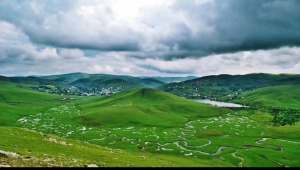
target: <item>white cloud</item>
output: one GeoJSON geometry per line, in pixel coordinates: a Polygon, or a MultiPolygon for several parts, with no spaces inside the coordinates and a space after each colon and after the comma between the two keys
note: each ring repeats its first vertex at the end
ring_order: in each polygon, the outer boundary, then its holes
{"type": "Polygon", "coordinates": [[[98,73],[103,72],[103,68],[100,66],[96,64],[97,65],[93,65],[93,67],[89,69],[89,72],[96,73],[98,73]]]}

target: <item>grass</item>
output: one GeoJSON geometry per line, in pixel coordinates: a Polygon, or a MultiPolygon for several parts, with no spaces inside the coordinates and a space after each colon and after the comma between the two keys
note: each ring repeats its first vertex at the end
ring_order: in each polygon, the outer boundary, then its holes
{"type": "Polygon", "coordinates": [[[285,86],[281,86],[267,87],[261,88],[238,95],[238,98],[232,101],[233,102],[244,103],[248,103],[252,105],[267,106],[285,107],[288,108],[300,108],[300,90],[299,92],[300,86],[298,85],[287,85],[285,86]]]}
{"type": "Polygon", "coordinates": [[[1,103],[24,102],[38,102],[46,100],[60,99],[61,98],[60,96],[51,94],[38,92],[31,90],[19,87],[14,84],[6,83],[1,83],[0,86],[0,101],[1,103]]]}
{"type": "Polygon", "coordinates": [[[214,116],[226,113],[229,109],[219,108],[189,100],[157,90],[151,89],[138,89],[136,90],[127,90],[105,98],[89,100],[78,104],[80,109],[85,113],[82,116],[83,119],[87,119],[91,121],[96,122],[101,125],[110,126],[110,125],[117,126],[137,125],[156,126],[164,126],[169,127],[180,126],[190,118],[195,117],[201,117],[214,116]]]}
{"type": "Polygon", "coordinates": [[[0,146],[0,150],[8,152],[13,152],[19,154],[21,158],[12,158],[4,156],[0,156],[0,164],[7,164],[13,167],[83,167],[92,164],[102,167],[150,167],[195,166],[223,166],[229,164],[215,162],[204,160],[184,158],[170,155],[165,155],[142,152],[133,152],[109,148],[82,142],[80,141],[62,138],[54,135],[48,135],[25,129],[10,127],[0,127],[0,135],[1,141],[0,146]],[[57,143],[46,141],[50,139],[55,139],[57,143]],[[66,142],[67,146],[60,144],[60,142],[66,142]]]}
{"type": "Polygon", "coordinates": [[[33,91],[28,89],[19,87],[15,84],[11,83],[3,83],[3,81],[0,85],[0,106],[1,110],[0,115],[0,125],[13,125],[20,117],[32,114],[36,114],[50,107],[59,105],[67,101],[60,100],[62,96],[33,91]]]}
{"type": "Polygon", "coordinates": [[[196,135],[199,137],[205,137],[216,136],[220,136],[225,134],[225,133],[216,129],[212,129],[210,130],[205,130],[201,131],[196,135]]]}
{"type": "Polygon", "coordinates": [[[158,88],[176,95],[181,96],[188,98],[203,99],[209,99],[221,101],[230,101],[235,98],[238,94],[255,89],[269,86],[284,85],[299,85],[299,75],[281,74],[274,74],[258,73],[253,74],[239,75],[228,75],[224,74],[218,75],[210,75],[176,83],[171,83],[158,87],[158,88]]]}

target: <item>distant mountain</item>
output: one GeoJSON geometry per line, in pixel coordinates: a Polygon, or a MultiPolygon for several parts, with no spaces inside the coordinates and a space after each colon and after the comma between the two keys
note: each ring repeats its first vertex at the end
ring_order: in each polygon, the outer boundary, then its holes
{"type": "Polygon", "coordinates": [[[136,77],[124,75],[95,74],[90,74],[86,73],[76,72],[77,73],[72,73],[56,75],[42,76],[38,77],[34,76],[20,77],[10,77],[0,76],[0,81],[8,82],[16,84],[20,86],[26,86],[26,87],[37,91],[41,91],[45,92],[54,93],[62,95],[66,94],[71,95],[78,95],[83,96],[88,95],[98,95],[96,94],[109,95],[121,91],[128,89],[132,89],[145,87],[152,88],[156,88],[163,85],[167,82],[182,79],[188,79],[186,78],[162,77],[158,77],[158,79],[151,77],[136,77]]]}
{"type": "Polygon", "coordinates": [[[118,87],[131,88],[142,87],[144,86],[137,84],[139,83],[134,83],[124,80],[120,78],[114,78],[105,76],[100,78],[91,77],[79,79],[69,84],[73,86],[84,87],[104,88],[113,88],[118,87]]]}
{"type": "Polygon", "coordinates": [[[47,79],[49,79],[59,82],[66,84],[73,82],[79,79],[85,78],[89,76],[90,75],[86,73],[82,73],[79,72],[75,73],[70,73],[66,74],[54,75],[46,76],[42,76],[42,78],[47,79]]]}
{"type": "Polygon", "coordinates": [[[166,83],[179,82],[193,79],[197,78],[196,76],[192,76],[180,77],[164,77],[158,76],[155,76],[151,77],[141,77],[144,78],[152,78],[160,81],[166,83]]]}
{"type": "Polygon", "coordinates": [[[143,78],[141,79],[139,84],[140,84],[146,87],[153,87],[153,88],[166,84],[166,83],[157,79],[153,78],[143,78]]]}
{"type": "Polygon", "coordinates": [[[23,86],[33,86],[46,85],[50,85],[58,87],[68,87],[68,85],[65,85],[53,80],[45,79],[38,77],[31,77],[33,76],[25,77],[10,77],[0,76],[0,82],[4,82],[11,83],[23,86]]]}
{"type": "Polygon", "coordinates": [[[172,83],[164,85],[158,88],[165,91],[176,95],[191,98],[221,100],[230,100],[235,99],[237,94],[239,94],[255,89],[263,87],[273,86],[280,85],[291,85],[300,84],[300,75],[294,74],[277,74],[257,73],[252,74],[240,75],[225,75],[227,74],[220,75],[216,75],[206,76],[198,78],[177,83],[172,83]]]}
{"type": "MultiPolygon", "coordinates": [[[[108,80],[114,79],[125,80],[120,83],[124,86],[128,86],[129,88],[142,87],[146,87],[155,88],[170,82],[175,82],[192,79],[193,78],[197,78],[193,76],[183,77],[136,77],[124,75],[120,75],[98,74],[91,74],[83,73],[77,72],[79,73],[73,73],[57,75],[45,76],[41,77],[44,79],[49,79],[62,83],[75,86],[88,87],[96,87],[98,88],[107,87],[107,85],[102,83],[108,80]]],[[[111,81],[109,84],[113,87],[119,86],[118,85],[118,81],[111,81]]]]}

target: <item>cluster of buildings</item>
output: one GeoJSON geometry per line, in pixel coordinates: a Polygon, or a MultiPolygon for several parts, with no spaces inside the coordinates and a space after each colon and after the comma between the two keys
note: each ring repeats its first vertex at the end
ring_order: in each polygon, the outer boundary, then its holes
{"type": "Polygon", "coordinates": [[[129,87],[118,86],[118,87],[99,88],[91,87],[78,87],[72,86],[68,88],[51,86],[47,85],[43,85],[39,86],[32,86],[31,89],[34,90],[48,93],[55,94],[65,95],[68,94],[70,95],[85,96],[101,95],[106,96],[125,90],[123,89],[128,89],[129,87]]]}

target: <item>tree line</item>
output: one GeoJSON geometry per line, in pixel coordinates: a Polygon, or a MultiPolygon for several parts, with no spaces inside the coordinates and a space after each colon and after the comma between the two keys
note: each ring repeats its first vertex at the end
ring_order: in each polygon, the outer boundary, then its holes
{"type": "Polygon", "coordinates": [[[273,119],[270,120],[273,124],[275,126],[295,125],[300,119],[300,109],[284,108],[269,108],[269,113],[274,116],[273,119]]]}

